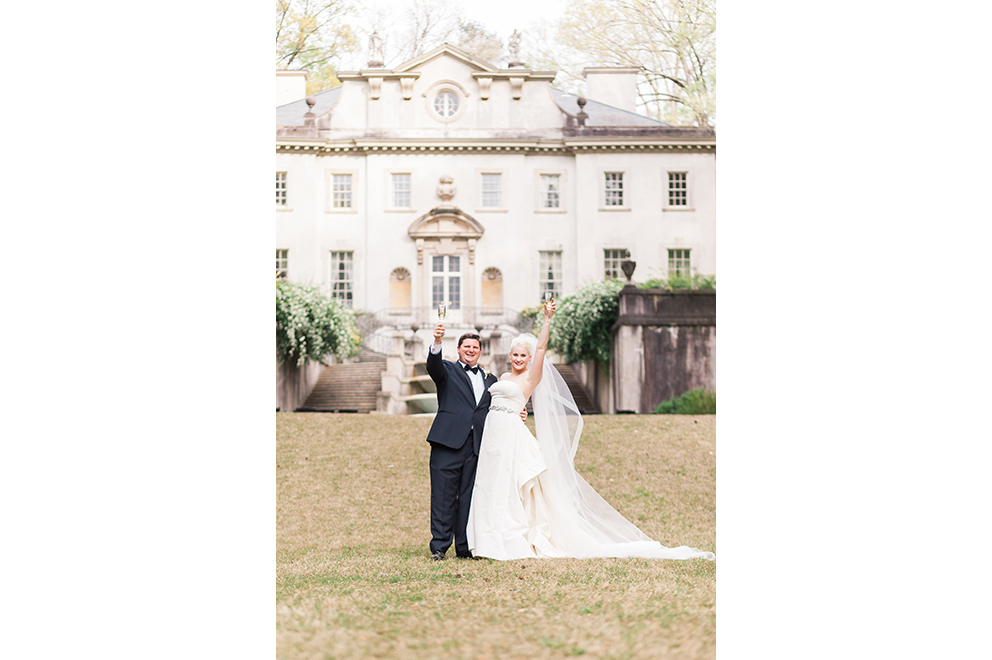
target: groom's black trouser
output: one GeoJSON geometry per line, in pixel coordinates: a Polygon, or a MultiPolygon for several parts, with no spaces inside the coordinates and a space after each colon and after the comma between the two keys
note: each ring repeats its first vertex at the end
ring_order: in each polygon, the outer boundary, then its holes
{"type": "Polygon", "coordinates": [[[469,551],[466,529],[476,472],[478,457],[474,452],[471,433],[460,449],[453,449],[431,442],[430,468],[431,486],[431,536],[430,549],[432,554],[438,552],[445,553],[450,546],[453,538],[457,555],[466,555],[469,551]]]}

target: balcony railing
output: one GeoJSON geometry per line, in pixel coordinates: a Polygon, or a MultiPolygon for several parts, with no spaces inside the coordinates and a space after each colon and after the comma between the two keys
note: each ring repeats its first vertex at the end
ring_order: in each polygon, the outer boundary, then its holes
{"type": "MultiPolygon", "coordinates": [[[[413,307],[409,308],[391,308],[357,316],[357,322],[365,347],[378,353],[389,355],[398,353],[396,341],[396,331],[403,331],[405,336],[403,354],[410,358],[419,354],[417,337],[427,342],[430,330],[438,323],[436,307],[413,307]]],[[[451,310],[445,322],[450,329],[459,333],[473,329],[481,334],[483,354],[500,353],[509,351],[509,343],[516,334],[532,331],[533,323],[531,319],[522,315],[518,311],[505,308],[483,307],[462,307],[458,310],[451,310]]]]}

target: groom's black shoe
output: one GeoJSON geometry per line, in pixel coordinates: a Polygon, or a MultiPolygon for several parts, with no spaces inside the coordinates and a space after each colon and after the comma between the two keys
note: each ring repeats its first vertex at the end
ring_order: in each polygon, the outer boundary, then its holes
{"type": "Polygon", "coordinates": [[[445,560],[445,553],[439,551],[435,551],[431,556],[432,560],[436,561],[440,561],[445,560]]]}
{"type": "Polygon", "coordinates": [[[471,552],[469,552],[463,553],[459,552],[457,553],[456,554],[457,558],[466,559],[474,559],[474,558],[471,552]]]}

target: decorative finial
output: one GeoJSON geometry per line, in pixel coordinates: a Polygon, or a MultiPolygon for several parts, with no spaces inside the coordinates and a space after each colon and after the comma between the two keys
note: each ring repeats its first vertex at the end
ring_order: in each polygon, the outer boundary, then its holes
{"type": "Polygon", "coordinates": [[[315,121],[315,113],[313,112],[313,108],[316,103],[316,98],[313,96],[308,96],[305,100],[308,107],[308,111],[304,115],[304,126],[310,126],[314,125],[315,121]]]}
{"type": "Polygon", "coordinates": [[[578,96],[577,103],[580,109],[579,113],[576,116],[577,121],[579,126],[581,127],[585,126],[585,123],[589,116],[584,110],[584,106],[587,104],[587,99],[581,96],[578,96]]]}
{"type": "Polygon", "coordinates": [[[631,278],[636,266],[636,262],[628,259],[622,261],[620,265],[622,271],[625,275],[627,279],[628,285],[631,284],[631,278]]]}

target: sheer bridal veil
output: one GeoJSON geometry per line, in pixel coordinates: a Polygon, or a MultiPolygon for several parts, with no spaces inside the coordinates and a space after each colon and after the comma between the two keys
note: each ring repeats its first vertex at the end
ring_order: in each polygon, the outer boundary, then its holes
{"type": "MultiPolygon", "coordinates": [[[[564,380],[548,359],[544,357],[542,378],[532,395],[536,434],[547,469],[540,477],[541,487],[551,509],[549,519],[551,538],[555,538],[555,545],[576,557],[636,557],[686,559],[697,557],[714,560],[715,554],[684,546],[670,548],[652,540],[605,501],[574,469],[574,459],[583,427],[582,417],[564,380]]],[[[531,343],[531,355],[537,342],[533,335],[521,336],[531,343]]]]}

